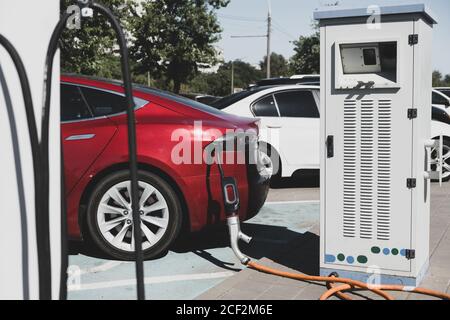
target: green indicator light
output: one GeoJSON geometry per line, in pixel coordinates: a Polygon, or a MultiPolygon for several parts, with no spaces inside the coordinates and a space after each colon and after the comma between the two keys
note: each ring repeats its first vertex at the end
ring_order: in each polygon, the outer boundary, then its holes
{"type": "Polygon", "coordinates": [[[395,248],[391,250],[392,255],[394,255],[394,256],[399,254],[399,250],[395,248]]]}
{"type": "Polygon", "coordinates": [[[371,248],[371,252],[375,254],[379,254],[381,251],[382,250],[378,247],[375,246],[371,248]]]}
{"type": "Polygon", "coordinates": [[[362,264],[366,264],[368,262],[368,258],[365,256],[362,255],[357,257],[357,261],[362,264]]]}
{"type": "Polygon", "coordinates": [[[337,259],[342,262],[343,261],[345,260],[345,255],[343,254],[338,254],[337,259]]]}

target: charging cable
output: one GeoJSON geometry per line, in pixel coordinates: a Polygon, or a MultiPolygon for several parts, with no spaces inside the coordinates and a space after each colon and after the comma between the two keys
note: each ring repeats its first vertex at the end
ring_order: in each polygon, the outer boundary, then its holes
{"type": "MultiPolygon", "coordinates": [[[[40,197],[41,177],[41,159],[39,147],[39,142],[30,87],[28,79],[23,62],[18,53],[10,41],[0,34],[0,44],[8,53],[14,64],[20,80],[26,115],[33,162],[34,183],[35,197],[35,205],[36,221],[40,216],[42,205],[42,198],[40,197]]],[[[19,173],[16,168],[19,191],[19,200],[21,203],[22,237],[22,260],[23,296],[24,300],[30,299],[29,286],[28,241],[28,232],[26,208],[24,202],[23,178],[21,169],[19,173]]],[[[14,111],[11,106],[11,102],[7,88],[6,81],[3,76],[3,71],[1,77],[2,86],[5,97],[9,115],[12,134],[16,166],[21,166],[20,152],[18,142],[14,116],[14,111]]]]}
{"type": "MultiPolygon", "coordinates": [[[[137,154],[135,109],[132,88],[131,75],[129,63],[129,54],[125,37],[119,22],[112,12],[106,7],[101,4],[91,0],[78,0],[78,4],[81,9],[82,14],[88,17],[92,15],[89,9],[99,12],[107,18],[115,32],[119,45],[121,53],[121,64],[127,107],[128,138],[131,188],[131,194],[133,221],[133,229],[135,240],[137,295],[138,300],[145,300],[144,274],[143,263],[141,220],[138,205],[138,171],[137,154]]],[[[44,80],[44,91],[45,93],[43,105],[42,132],[42,138],[41,151],[43,155],[43,162],[44,172],[48,173],[49,162],[48,159],[48,145],[49,141],[48,137],[49,129],[51,89],[53,60],[58,47],[58,42],[64,29],[70,15],[65,13],[60,20],[53,32],[47,53],[44,80]]],[[[48,192],[45,198],[44,208],[47,208],[46,215],[43,219],[48,221],[48,192]]],[[[48,190],[48,181],[45,182],[44,190],[48,190]]],[[[43,245],[47,244],[46,239],[43,239],[43,245]]],[[[46,231],[44,236],[49,236],[46,231]]],[[[63,254],[67,258],[67,252],[63,254]]],[[[62,270],[65,274],[67,270],[62,270]]],[[[66,283],[62,284],[66,288],[66,283]]],[[[46,252],[46,248],[42,250],[46,252]]]]}

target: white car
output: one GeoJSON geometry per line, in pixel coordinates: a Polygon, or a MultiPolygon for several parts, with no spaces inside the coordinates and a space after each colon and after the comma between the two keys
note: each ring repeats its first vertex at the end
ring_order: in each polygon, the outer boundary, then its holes
{"type": "Polygon", "coordinates": [[[433,106],[439,107],[445,109],[449,107],[450,107],[450,88],[433,88],[432,95],[432,102],[433,106]]]}
{"type": "Polygon", "coordinates": [[[314,172],[320,170],[319,145],[320,132],[319,97],[320,86],[298,85],[283,85],[270,87],[258,87],[226,97],[214,103],[213,106],[226,112],[236,115],[248,117],[256,117],[261,119],[260,138],[262,151],[266,146],[267,154],[272,158],[273,175],[280,177],[290,177],[297,171],[305,173],[312,170],[314,172]]]}
{"type": "MultiPolygon", "coordinates": [[[[443,157],[444,161],[443,172],[443,181],[450,181],[450,88],[434,88],[432,94],[432,119],[433,119],[431,128],[432,132],[432,138],[438,138],[441,134],[443,137],[444,144],[443,149],[443,157]]],[[[433,159],[433,162],[436,163],[436,159],[433,159]]],[[[433,153],[433,156],[436,156],[436,153],[433,153]]]]}
{"type": "MultiPolygon", "coordinates": [[[[262,151],[266,145],[267,153],[273,161],[273,174],[282,177],[290,177],[296,172],[305,172],[305,170],[320,170],[319,150],[320,142],[320,132],[319,107],[320,87],[305,85],[284,85],[269,87],[258,87],[229,96],[215,102],[213,106],[226,112],[241,116],[261,118],[261,133],[262,151]]],[[[442,134],[444,141],[444,154],[443,181],[450,181],[450,99],[441,91],[433,90],[432,121],[431,129],[433,138],[438,138],[442,134]]],[[[437,160],[433,159],[434,167],[437,160]]],[[[431,155],[436,158],[436,152],[431,155]]]]}

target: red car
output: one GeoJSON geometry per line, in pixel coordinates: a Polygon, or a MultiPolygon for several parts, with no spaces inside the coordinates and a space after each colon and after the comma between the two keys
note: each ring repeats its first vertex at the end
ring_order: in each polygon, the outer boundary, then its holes
{"type": "MultiPolygon", "coordinates": [[[[140,202],[142,225],[142,239],[145,258],[153,257],[168,249],[181,231],[196,231],[225,220],[220,182],[217,165],[209,165],[203,161],[197,164],[174,163],[172,154],[180,142],[173,138],[173,132],[188,132],[189,144],[197,145],[203,150],[217,138],[206,133],[215,128],[224,137],[230,129],[252,130],[258,133],[258,124],[256,120],[233,116],[194,101],[161,91],[144,87],[134,86],[136,109],[139,171],[140,202]],[[197,120],[202,122],[200,135],[198,127],[197,120]]],[[[129,197],[127,132],[124,91],[120,83],[111,81],[78,76],[62,76],[61,81],[61,100],[62,136],[65,166],[65,180],[69,234],[72,239],[80,239],[89,241],[114,258],[129,260],[133,258],[134,244],[131,209],[129,197]]],[[[236,177],[241,201],[240,217],[244,220],[256,215],[266,200],[269,187],[269,179],[260,168],[247,160],[251,143],[247,143],[245,163],[224,165],[225,175],[236,177]]],[[[240,153],[242,149],[235,148],[226,152],[240,153]]]]}

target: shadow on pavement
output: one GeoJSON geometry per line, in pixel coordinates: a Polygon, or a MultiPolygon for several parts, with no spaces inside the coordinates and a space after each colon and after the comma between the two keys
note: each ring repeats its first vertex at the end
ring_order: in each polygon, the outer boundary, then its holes
{"type": "MultiPolygon", "coordinates": [[[[112,257],[105,254],[101,251],[96,248],[95,245],[82,241],[69,241],[69,255],[84,255],[89,257],[101,259],[106,260],[117,260],[113,258],[112,257]]],[[[166,251],[154,258],[148,260],[154,260],[159,259],[164,257],[168,252],[166,251]]]]}
{"type": "MultiPolygon", "coordinates": [[[[242,230],[248,235],[253,237],[252,243],[248,244],[240,242],[242,251],[247,255],[254,259],[267,258],[277,263],[306,274],[315,275],[319,274],[319,237],[315,234],[308,232],[304,234],[292,231],[285,227],[258,224],[248,223],[242,223],[242,230]]],[[[184,236],[177,241],[171,249],[175,253],[184,253],[191,252],[217,266],[226,270],[237,271],[241,270],[236,268],[234,263],[224,262],[210,254],[207,250],[219,248],[229,248],[230,252],[229,243],[229,237],[227,228],[223,226],[218,226],[209,228],[203,231],[190,234],[184,236]]],[[[82,242],[69,242],[69,255],[76,255],[81,254],[91,257],[109,260],[111,257],[104,254],[91,245],[87,245],[82,242]]],[[[163,258],[169,252],[165,252],[152,260],[163,258]]]]}
{"type": "Polygon", "coordinates": [[[299,188],[316,188],[320,187],[320,174],[310,174],[306,175],[302,174],[295,174],[290,178],[282,178],[271,182],[271,189],[278,189],[299,188]]]}
{"type": "MultiPolygon", "coordinates": [[[[300,272],[312,275],[319,275],[319,236],[309,232],[303,234],[292,231],[285,227],[246,223],[242,223],[242,230],[248,235],[253,237],[252,243],[248,244],[240,242],[242,251],[253,259],[267,258],[277,263],[300,272]]],[[[230,270],[236,270],[231,268],[229,263],[222,262],[207,252],[208,249],[223,248],[229,248],[229,238],[227,229],[224,227],[216,227],[184,237],[172,250],[178,253],[192,252],[218,266],[230,270]]]]}

